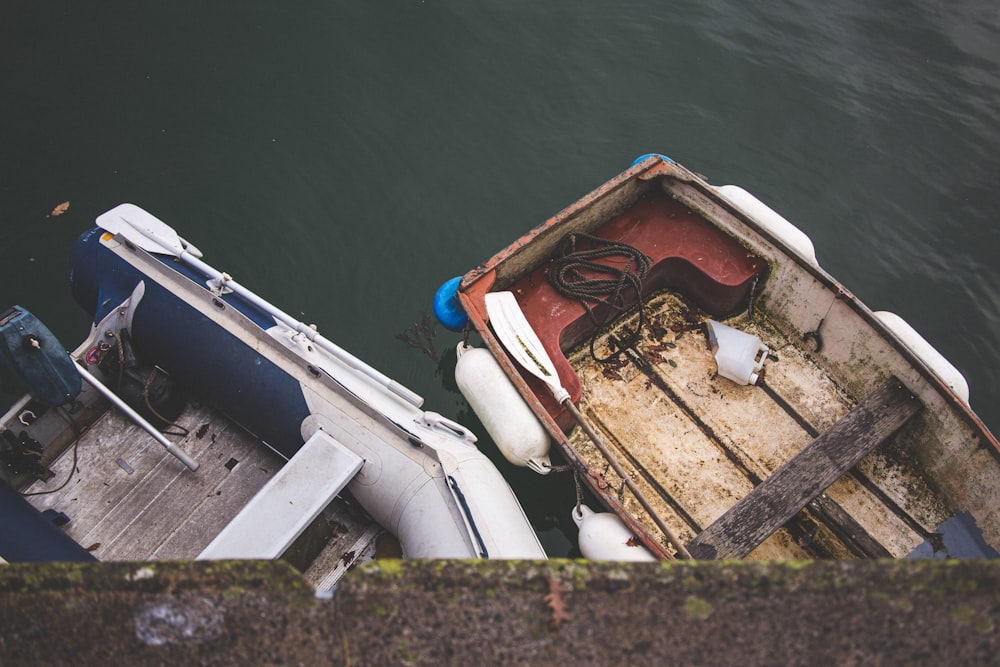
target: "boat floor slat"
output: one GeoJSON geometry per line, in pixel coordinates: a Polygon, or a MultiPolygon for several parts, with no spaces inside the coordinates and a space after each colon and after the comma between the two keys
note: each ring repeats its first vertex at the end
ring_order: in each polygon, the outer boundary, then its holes
{"type": "MultiPolygon", "coordinates": [[[[671,325],[684,324],[679,313],[683,305],[671,294],[663,294],[649,303],[661,313],[651,324],[652,328],[669,332],[653,341],[648,334],[637,347],[648,369],[645,374],[632,364],[609,370],[591,360],[585,345],[570,356],[587,392],[583,399],[591,411],[596,414],[610,436],[632,452],[642,466],[653,474],[698,525],[674,526],[683,541],[693,539],[700,528],[709,525],[753,489],[755,485],[810,440],[800,425],[755,387],[741,387],[715,376],[715,362],[700,332],[686,331],[678,335],[668,330],[671,325]]],[[[754,558],[808,557],[791,536],[782,532],[764,544],[754,558]]],[[[585,451],[593,449],[577,434],[573,441],[585,451]]],[[[600,468],[601,460],[596,452],[588,457],[600,468]]],[[[598,354],[606,355],[606,342],[598,343],[598,354]]],[[[626,328],[634,325],[634,321],[625,321],[626,328]]]]}
{"type": "MultiPolygon", "coordinates": [[[[609,369],[592,361],[585,344],[568,355],[585,389],[580,405],[600,423],[610,438],[619,442],[645,470],[636,474],[651,474],[670,495],[670,504],[682,507],[680,514],[663,506],[668,523],[685,540],[692,540],[697,532],[714,521],[808,444],[814,435],[828,428],[851,410],[851,402],[808,357],[759,318],[731,323],[760,337],[773,348],[764,372],[766,387],[740,386],[716,375],[715,360],[701,331],[692,329],[688,307],[668,291],[649,300],[649,326],[636,348],[643,361],[609,369]]],[[[800,516],[792,528],[795,535],[781,529],[748,556],[752,558],[808,558],[799,543],[810,544],[816,555],[843,557],[864,554],[906,555],[925,538],[910,526],[911,519],[886,510],[884,499],[849,474],[838,479],[829,489],[826,504],[800,516]],[[842,540],[843,535],[856,535],[858,540],[842,540]]],[[[893,474],[879,480],[897,495],[913,485],[913,476],[895,464],[893,474]]],[[[580,433],[573,433],[570,440],[591,466],[601,471],[605,463],[580,433]]],[[[607,353],[606,336],[597,345],[598,355],[607,353]]],[[[615,326],[634,327],[634,314],[615,326]]],[[[651,487],[646,492],[655,500],[660,494],[651,487]]]]}
{"type": "MultiPolygon", "coordinates": [[[[198,472],[189,471],[157,443],[115,411],[110,412],[81,437],[77,451],[76,470],[68,485],[58,492],[30,498],[36,507],[59,509],[72,518],[65,531],[84,546],[96,545],[94,552],[101,560],[144,560],[153,558],[160,546],[197,511],[201,519],[210,518],[214,521],[203,523],[204,531],[213,534],[247,502],[241,495],[252,494],[281,466],[282,459],[237,427],[226,422],[218,422],[206,408],[189,406],[177,421],[191,433],[178,444],[200,463],[198,472]],[[227,485],[243,493],[220,493],[225,480],[238,476],[244,479],[227,485]],[[235,459],[240,461],[229,470],[226,464],[235,459]]],[[[58,486],[68,473],[73,458],[68,451],[54,464],[55,477],[44,486],[34,485],[30,492],[58,486]]],[[[198,544],[188,535],[184,545],[171,551],[171,557],[193,557],[208,543],[198,544]]]]}
{"type": "MultiPolygon", "coordinates": [[[[744,465],[738,465],[674,402],[653,390],[644,389],[644,376],[638,375],[629,380],[590,384],[583,398],[587,415],[597,423],[619,450],[629,450],[637,465],[656,478],[672,499],[695,524],[690,524],[669,506],[658,500],[659,496],[636,470],[635,474],[625,465],[626,470],[681,539],[687,541],[693,539],[700,528],[709,525],[755,487],[744,465]],[[619,409],[625,402],[630,406],[627,412],[619,409]]],[[[582,433],[575,431],[571,439],[578,452],[615,487],[620,483],[596,449],[582,433]]],[[[807,557],[790,536],[780,533],[767,542],[754,557],[759,558],[807,557]]],[[[625,495],[626,506],[636,514],[642,515],[638,502],[625,495]]]]}
{"type": "Polygon", "coordinates": [[[921,408],[919,402],[899,381],[893,378],[771,475],[746,497],[693,540],[689,547],[692,556],[698,558],[742,558],[861,460],[866,455],[893,434],[921,408]]]}
{"type": "Polygon", "coordinates": [[[234,424],[221,428],[213,427],[203,436],[212,443],[201,451],[199,475],[191,476],[182,471],[157,499],[157,504],[141,510],[137,520],[142,525],[141,532],[127,536],[116,555],[120,559],[138,559],[148,557],[159,559],[181,559],[194,558],[274,474],[282,466],[283,458],[264,447],[234,424]]]}
{"type": "Polygon", "coordinates": [[[376,541],[383,532],[380,526],[370,521],[362,523],[353,518],[349,507],[337,505],[337,513],[328,515],[327,520],[335,531],[335,535],[320,554],[314,560],[311,566],[303,573],[306,579],[319,590],[328,590],[354,566],[363,560],[375,557],[376,541]]]}

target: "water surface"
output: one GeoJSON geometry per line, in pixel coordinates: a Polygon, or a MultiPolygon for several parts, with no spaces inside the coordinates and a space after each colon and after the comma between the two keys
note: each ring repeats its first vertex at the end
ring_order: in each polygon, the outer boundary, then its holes
{"type": "MultiPolygon", "coordinates": [[[[984,2],[754,2],[445,1],[242,3],[8,2],[0,10],[0,298],[30,308],[70,347],[85,335],[89,319],[69,298],[66,273],[70,244],[100,213],[125,200],[137,203],[173,225],[203,250],[207,259],[376,367],[425,395],[430,409],[476,424],[434,362],[395,338],[421,318],[435,289],[651,151],[664,152],[718,184],[740,183],[813,237],[821,264],[874,309],[893,310],[908,320],[967,376],[976,412],[996,431],[1000,422],[1000,273],[995,259],[1000,251],[1000,5],[984,2]],[[71,205],[62,216],[47,215],[64,200],[71,205]]],[[[571,484],[555,499],[527,498],[535,517],[573,501],[571,484]]],[[[21,390],[0,372],[0,399],[8,404],[21,390]]],[[[458,341],[439,330],[434,344],[439,353],[458,341]]]]}

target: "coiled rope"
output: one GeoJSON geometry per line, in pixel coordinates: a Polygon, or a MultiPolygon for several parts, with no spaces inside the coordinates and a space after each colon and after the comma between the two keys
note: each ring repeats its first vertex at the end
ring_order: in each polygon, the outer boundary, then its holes
{"type": "Polygon", "coordinates": [[[650,269],[651,260],[634,247],[624,243],[575,232],[566,236],[558,246],[548,273],[548,281],[561,295],[581,301],[596,328],[590,342],[590,354],[597,363],[605,363],[618,357],[622,349],[633,346],[638,340],[645,322],[642,292],[642,284],[650,269]],[[634,330],[623,330],[618,337],[618,350],[612,349],[608,356],[601,358],[595,353],[595,342],[607,326],[627,309],[626,287],[632,287],[637,297],[640,317],[634,330]],[[624,261],[620,266],[610,265],[595,260],[621,256],[624,261]],[[580,240],[588,242],[589,249],[578,251],[577,246],[580,240]],[[594,310],[601,307],[604,315],[599,320],[594,310]]]}

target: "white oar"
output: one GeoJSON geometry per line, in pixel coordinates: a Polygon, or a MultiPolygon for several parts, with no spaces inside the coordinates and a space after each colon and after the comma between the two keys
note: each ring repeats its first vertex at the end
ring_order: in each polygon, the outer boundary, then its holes
{"type": "Polygon", "coordinates": [[[506,291],[485,294],[485,303],[490,322],[497,336],[514,359],[530,373],[546,384],[557,401],[566,407],[615,471],[676,550],[681,558],[691,558],[689,552],[653,508],[641,491],[626,473],[615,457],[573,402],[569,394],[561,384],[556,369],[544,347],[524,315],[512,292],[506,291]]]}
{"type": "Polygon", "coordinates": [[[170,255],[182,261],[223,287],[231,291],[302,335],[347,365],[369,377],[415,406],[420,407],[423,403],[422,397],[370,366],[319,334],[316,330],[295,319],[233,280],[228,276],[199,260],[201,252],[179,236],[173,228],[139,207],[128,203],[122,204],[96,218],[97,226],[111,233],[120,234],[137,246],[151,253],[170,255]]]}

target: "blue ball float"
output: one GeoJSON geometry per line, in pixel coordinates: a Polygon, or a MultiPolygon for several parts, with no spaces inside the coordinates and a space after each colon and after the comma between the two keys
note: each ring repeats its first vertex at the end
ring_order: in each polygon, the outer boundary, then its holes
{"type": "Polygon", "coordinates": [[[433,302],[433,309],[435,317],[444,327],[452,331],[462,331],[466,326],[469,319],[457,297],[457,291],[463,276],[458,276],[443,283],[436,291],[433,302]]]}
{"type": "Polygon", "coordinates": [[[630,165],[630,167],[633,167],[644,160],[651,157],[658,157],[662,159],[667,162],[674,163],[674,160],[662,154],[656,153],[648,153],[640,156],[635,159],[630,165]]]}

